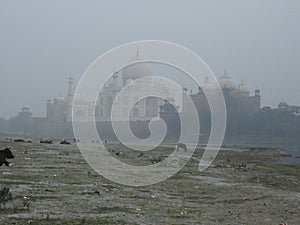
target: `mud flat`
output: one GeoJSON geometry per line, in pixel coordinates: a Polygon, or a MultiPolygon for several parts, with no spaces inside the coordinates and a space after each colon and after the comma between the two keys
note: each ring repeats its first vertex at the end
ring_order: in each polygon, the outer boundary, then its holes
{"type": "MultiPolygon", "coordinates": [[[[220,151],[212,166],[203,172],[198,172],[197,167],[203,151],[198,148],[189,163],[177,174],[165,181],[155,185],[144,187],[130,187],[117,184],[109,181],[94,172],[82,157],[76,145],[65,146],[57,144],[48,145],[36,143],[11,143],[3,138],[0,142],[0,149],[10,145],[16,158],[10,161],[15,164],[10,167],[0,167],[0,188],[9,187],[13,199],[0,207],[0,224],[223,224],[273,224],[277,225],[283,222],[294,225],[299,224],[300,212],[300,165],[281,164],[281,159],[287,156],[282,150],[274,148],[257,148],[229,149],[220,151]]],[[[148,153],[141,154],[135,151],[130,151],[119,144],[108,144],[107,147],[113,156],[127,163],[146,165],[165,158],[171,152],[171,148],[161,147],[148,153]]]]}

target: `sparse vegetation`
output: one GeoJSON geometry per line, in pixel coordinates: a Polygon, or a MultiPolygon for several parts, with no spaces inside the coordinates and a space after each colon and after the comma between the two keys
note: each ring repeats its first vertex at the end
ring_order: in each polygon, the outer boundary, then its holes
{"type": "MultiPolygon", "coordinates": [[[[280,158],[279,152],[270,149],[235,151],[221,151],[212,165],[209,169],[199,173],[197,167],[204,150],[198,149],[195,153],[192,160],[177,174],[162,183],[150,186],[137,188],[124,186],[110,182],[91,169],[74,145],[70,146],[53,145],[47,146],[34,143],[28,147],[27,143],[10,143],[14,152],[17,156],[14,160],[14,166],[0,169],[0,177],[1,185],[6,188],[5,199],[11,199],[0,211],[0,224],[92,224],[206,224],[279,224],[283,220],[290,224],[297,224],[297,220],[300,216],[300,201],[294,197],[300,194],[299,182],[300,166],[280,164],[276,161],[280,158]],[[13,190],[13,197],[8,194],[13,190]]],[[[139,152],[129,151],[118,144],[111,144],[107,146],[122,154],[115,156],[120,160],[131,164],[150,165],[153,158],[164,159],[170,152],[169,148],[163,147],[151,152],[145,152],[139,157],[139,152]]],[[[0,146],[7,146],[6,142],[0,140],[0,146]]]]}
{"type": "Polygon", "coordinates": [[[0,189],[0,209],[5,206],[6,203],[10,201],[12,201],[13,197],[12,193],[10,192],[10,188],[6,187],[4,187],[0,189]]]}

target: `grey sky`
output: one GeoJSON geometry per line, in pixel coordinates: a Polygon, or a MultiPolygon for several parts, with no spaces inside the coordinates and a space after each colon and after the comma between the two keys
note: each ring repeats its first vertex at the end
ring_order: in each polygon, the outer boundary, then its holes
{"type": "Polygon", "coordinates": [[[50,0],[46,1],[34,0],[19,1],[11,0],[0,0],[0,79],[1,83],[0,94],[0,117],[8,117],[17,113],[22,105],[29,105],[36,116],[41,116],[45,114],[45,99],[60,95],[65,95],[67,91],[67,78],[72,75],[77,81],[91,62],[106,51],[123,43],[144,39],[157,39],[171,41],[186,46],[200,55],[208,64],[218,77],[223,74],[225,66],[237,83],[243,78],[251,89],[258,88],[262,90],[262,104],[275,106],[282,98],[292,104],[300,104],[300,92],[299,88],[300,80],[300,1],[284,0],[279,1],[271,0],[266,1],[258,0],[237,1],[229,0],[209,0],[205,1],[193,0],[188,1],[160,0],[93,1],[89,0],[50,0]]]}

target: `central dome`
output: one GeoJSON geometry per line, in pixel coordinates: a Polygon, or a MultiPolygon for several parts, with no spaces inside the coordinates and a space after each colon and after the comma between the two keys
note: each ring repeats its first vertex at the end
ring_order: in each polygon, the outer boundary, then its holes
{"type": "Polygon", "coordinates": [[[126,80],[130,79],[134,80],[143,77],[151,76],[152,74],[146,62],[141,62],[142,58],[141,60],[139,53],[139,48],[137,48],[136,56],[133,58],[132,58],[131,62],[132,64],[122,69],[123,79],[124,84],[126,81],[126,80]]]}
{"type": "Polygon", "coordinates": [[[140,62],[142,63],[136,63],[128,66],[122,69],[123,78],[124,82],[129,79],[130,79],[134,80],[142,77],[151,76],[152,74],[150,70],[145,62],[140,62]]]}

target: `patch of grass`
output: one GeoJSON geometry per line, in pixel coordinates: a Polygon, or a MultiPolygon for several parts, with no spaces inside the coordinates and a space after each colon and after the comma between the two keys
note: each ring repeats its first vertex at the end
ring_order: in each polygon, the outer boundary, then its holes
{"type": "Polygon", "coordinates": [[[15,207],[3,208],[0,210],[0,215],[3,214],[8,214],[19,213],[28,212],[28,209],[23,207],[19,207],[13,206],[15,207]]]}
{"type": "Polygon", "coordinates": [[[13,197],[12,193],[10,192],[10,188],[8,187],[4,187],[0,189],[0,209],[1,209],[3,205],[4,208],[5,204],[6,204],[10,201],[12,201],[13,197]]]}
{"type": "Polygon", "coordinates": [[[254,198],[240,198],[232,199],[224,200],[224,203],[231,204],[242,204],[248,201],[259,201],[270,197],[272,196],[268,195],[266,196],[262,196],[254,198]]]}
{"type": "Polygon", "coordinates": [[[2,181],[4,180],[1,180],[1,185],[7,185],[5,184],[10,185],[31,185],[31,182],[23,181],[6,180],[2,181]]]}
{"type": "Polygon", "coordinates": [[[279,172],[284,174],[287,175],[298,175],[299,177],[300,171],[300,165],[292,165],[273,163],[263,163],[265,164],[260,164],[256,166],[256,169],[267,171],[273,172],[271,171],[273,171],[277,173],[279,172]]]}
{"type": "Polygon", "coordinates": [[[116,207],[98,207],[95,209],[101,213],[105,213],[118,212],[124,212],[128,213],[132,212],[132,210],[128,208],[115,206],[116,207]]]}
{"type": "MultiPolygon", "coordinates": [[[[127,225],[128,221],[119,220],[115,220],[111,218],[107,217],[101,217],[93,219],[79,218],[75,218],[55,219],[50,219],[52,218],[46,219],[33,219],[35,218],[29,219],[11,218],[9,222],[3,224],[31,224],[36,225],[34,224],[54,225],[62,225],[60,224],[69,225],[127,225]]],[[[134,223],[131,224],[134,225],[134,223]]]]}

